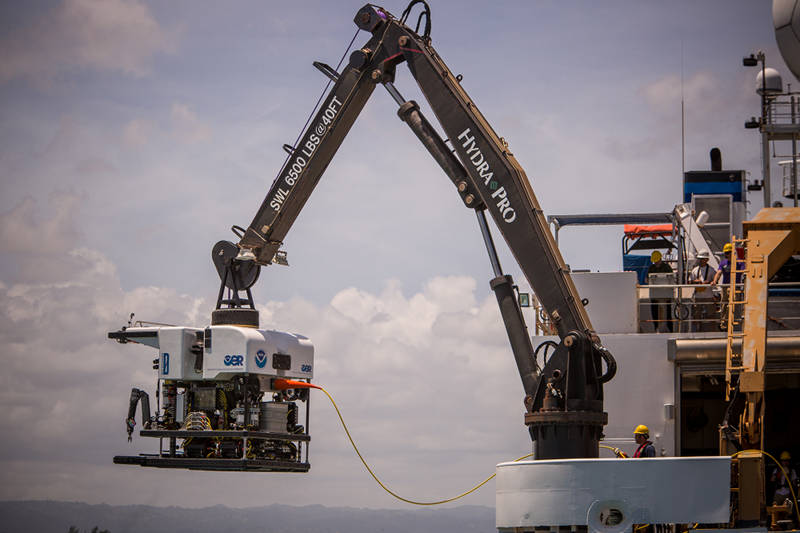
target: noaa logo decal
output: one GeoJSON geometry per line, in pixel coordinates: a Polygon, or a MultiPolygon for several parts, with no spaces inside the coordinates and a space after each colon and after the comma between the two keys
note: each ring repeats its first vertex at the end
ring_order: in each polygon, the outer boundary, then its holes
{"type": "Polygon", "coordinates": [[[258,350],[255,357],[255,362],[258,368],[264,368],[266,364],[267,360],[267,356],[263,350],[258,350]]]}
{"type": "Polygon", "coordinates": [[[224,360],[224,366],[241,366],[244,361],[244,357],[241,355],[225,355],[224,360]]]}

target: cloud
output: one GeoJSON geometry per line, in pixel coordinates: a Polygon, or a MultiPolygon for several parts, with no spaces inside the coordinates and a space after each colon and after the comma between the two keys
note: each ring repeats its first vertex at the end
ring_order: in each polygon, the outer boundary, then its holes
{"type": "Polygon", "coordinates": [[[9,211],[0,214],[0,252],[32,252],[36,253],[47,252],[65,252],[76,239],[78,232],[75,222],[76,213],[80,199],[76,194],[65,192],[59,192],[51,195],[47,212],[49,216],[43,220],[39,220],[36,211],[36,201],[30,197],[25,198],[9,211]]]}
{"type": "Polygon", "coordinates": [[[712,105],[718,100],[722,103],[723,99],[713,98],[720,89],[719,82],[712,73],[700,71],[683,80],[683,88],[681,84],[681,77],[676,74],[667,75],[642,87],[641,93],[649,106],[660,114],[680,118],[680,104],[682,95],[687,105],[712,105]]]}
{"type": "Polygon", "coordinates": [[[156,21],[147,6],[135,0],[111,0],[100,2],[89,0],[65,0],[64,2],[42,14],[29,25],[18,29],[0,40],[0,49],[4,58],[0,65],[0,84],[20,77],[37,83],[48,82],[59,73],[76,68],[117,71],[133,76],[142,76],[149,73],[152,58],[159,53],[171,50],[174,46],[170,37],[156,21]]]}
{"type": "Polygon", "coordinates": [[[695,148],[702,152],[706,148],[705,143],[713,137],[715,143],[731,142],[727,138],[740,132],[740,128],[732,129],[725,123],[731,121],[730,109],[736,104],[744,108],[750,96],[742,93],[739,80],[727,80],[709,71],[700,71],[683,79],[677,74],[667,74],[641,86],[638,91],[640,101],[629,104],[632,110],[639,104],[644,127],[639,131],[618,130],[602,139],[601,143],[604,153],[614,159],[628,164],[648,161],[651,168],[667,169],[666,165],[674,165],[674,170],[679,169],[680,160],[675,158],[681,148],[682,99],[685,143],[687,154],[687,163],[694,160],[695,148]],[[656,158],[665,158],[659,162],[656,158]]]}
{"type": "Polygon", "coordinates": [[[91,156],[79,161],[75,166],[76,173],[85,176],[107,175],[118,171],[114,164],[103,158],[94,156],[91,156]]]}
{"type": "Polygon", "coordinates": [[[133,119],[126,124],[123,130],[123,140],[127,145],[134,146],[140,146],[148,143],[151,136],[152,136],[154,129],[153,124],[149,121],[145,119],[133,119]]]}
{"type": "Polygon", "coordinates": [[[172,105],[171,116],[173,128],[173,136],[180,141],[191,144],[207,141],[211,138],[212,132],[211,128],[208,124],[201,120],[199,116],[185,104],[177,103],[172,105]]]}

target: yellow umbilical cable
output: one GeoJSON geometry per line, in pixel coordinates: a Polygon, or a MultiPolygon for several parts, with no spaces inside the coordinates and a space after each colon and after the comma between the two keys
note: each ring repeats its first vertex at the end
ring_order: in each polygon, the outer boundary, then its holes
{"type": "Polygon", "coordinates": [[[772,455],[767,452],[763,450],[751,449],[746,450],[741,450],[731,455],[731,459],[742,453],[747,452],[756,452],[761,453],[765,455],[771,459],[780,469],[788,483],[789,488],[792,495],[793,500],[794,504],[794,511],[800,521],[800,510],[798,510],[798,501],[791,481],[789,478],[788,474],[778,460],[775,459],[772,455]]]}
{"type": "MultiPolygon", "coordinates": [[[[451,502],[466,496],[474,492],[494,478],[496,474],[491,475],[481,482],[472,488],[456,496],[438,501],[428,502],[417,501],[405,498],[392,491],[378,478],[363,457],[355,443],[350,433],[339,409],[333,397],[323,388],[317,385],[316,387],[324,393],[331,402],[338,416],[344,430],[353,448],[366,469],[379,486],[392,496],[399,500],[410,504],[422,506],[429,506],[438,505],[451,502]]],[[[534,454],[528,454],[514,460],[514,462],[522,460],[532,456],[534,454]]]]}
{"type": "MultiPolygon", "coordinates": [[[[274,381],[273,386],[278,389],[307,388],[313,388],[321,390],[329,399],[335,410],[345,432],[353,448],[363,465],[378,485],[390,495],[399,500],[413,505],[424,506],[429,506],[438,505],[451,502],[466,496],[474,492],[494,478],[496,474],[491,475],[472,488],[456,496],[441,500],[429,502],[417,501],[402,497],[390,489],[377,477],[360,452],[351,435],[339,408],[332,396],[323,387],[309,383],[279,378],[274,381]]],[[[531,453],[514,460],[514,462],[520,461],[534,455],[531,453]]]]}

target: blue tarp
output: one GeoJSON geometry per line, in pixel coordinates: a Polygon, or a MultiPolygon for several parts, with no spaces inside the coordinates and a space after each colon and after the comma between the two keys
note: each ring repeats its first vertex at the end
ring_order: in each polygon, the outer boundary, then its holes
{"type": "Polygon", "coordinates": [[[623,254],[623,271],[633,271],[637,273],[638,281],[640,285],[646,284],[646,278],[648,269],[651,264],[651,260],[649,255],[623,254]]]}

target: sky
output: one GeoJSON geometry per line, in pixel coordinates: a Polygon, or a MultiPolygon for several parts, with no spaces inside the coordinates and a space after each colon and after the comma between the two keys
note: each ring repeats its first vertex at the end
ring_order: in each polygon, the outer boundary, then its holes
{"type": "MultiPolygon", "coordinates": [[[[0,354],[0,424],[5,429],[0,448],[0,499],[58,499],[94,503],[240,507],[276,503],[385,508],[404,507],[380,490],[361,467],[325,397],[313,398],[311,472],[303,475],[164,471],[111,465],[111,457],[153,450],[146,438],[127,443],[123,424],[131,386],[155,390],[152,349],[112,343],[105,334],[124,325],[132,311],[138,319],[201,327],[208,323],[219,283],[209,255],[216,240],[235,240],[229,226],[248,225],[285,158],[281,145],[293,142],[326,84],[312,61],[337,65],[356,29],[352,20],[361,2],[247,2],[43,0],[0,4],[0,354]]],[[[529,453],[530,443],[523,421],[522,389],[488,282],[492,274],[476,222],[428,154],[396,115],[396,103],[378,87],[284,242],[291,267],[267,266],[254,290],[262,327],[302,333],[315,344],[315,380],[334,395],[365,457],[385,483],[406,498],[441,499],[460,493],[493,472],[494,464],[529,453]]],[[[730,1],[486,2],[431,0],[433,45],[523,166],[546,215],[669,211],[681,198],[681,94],[685,104],[685,169],[708,170],[710,147],[720,147],[725,169],[743,169],[761,179],[758,134],[743,128],[744,120],[759,113],[754,70],[742,67],[741,57],[758,50],[793,83],[775,45],[769,2],[730,1]]],[[[620,270],[620,227],[561,231],[560,250],[573,269],[620,270]]],[[[401,65],[395,85],[406,98],[425,104],[410,75],[401,65]]],[[[459,503],[494,505],[492,483],[459,503]]],[[[526,283],[507,250],[501,249],[501,262],[525,290],[526,283]]],[[[759,192],[751,197],[750,214],[762,207],[759,192]]],[[[399,17],[406,4],[383,6],[399,17]]]]}

